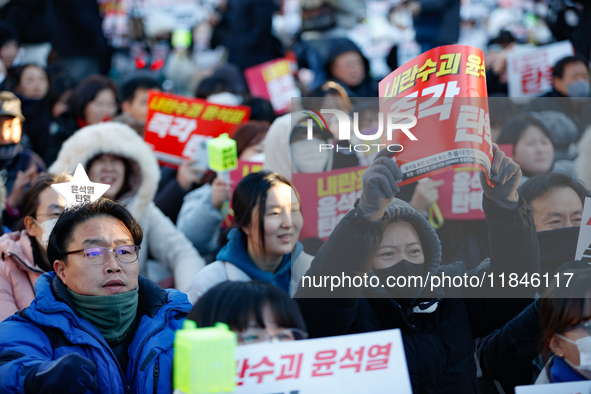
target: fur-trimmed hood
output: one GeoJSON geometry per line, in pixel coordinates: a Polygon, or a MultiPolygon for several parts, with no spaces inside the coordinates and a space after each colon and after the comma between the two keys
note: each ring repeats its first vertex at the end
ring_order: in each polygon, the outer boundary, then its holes
{"type": "Polygon", "coordinates": [[[583,181],[587,190],[591,190],[591,127],[587,127],[586,131],[578,143],[578,156],[575,162],[575,171],[578,178],[583,181]]]}
{"type": "Polygon", "coordinates": [[[131,168],[131,174],[126,174],[126,181],[132,189],[119,199],[133,214],[139,221],[146,214],[149,203],[153,200],[157,189],[160,176],[160,172],[157,160],[152,150],[132,128],[121,123],[111,122],[106,122],[84,127],[76,132],[64,142],[56,160],[48,170],[53,173],[73,172],[78,163],[82,164],[88,173],[88,164],[90,160],[102,154],[110,154],[122,157],[127,160],[131,168]]]}

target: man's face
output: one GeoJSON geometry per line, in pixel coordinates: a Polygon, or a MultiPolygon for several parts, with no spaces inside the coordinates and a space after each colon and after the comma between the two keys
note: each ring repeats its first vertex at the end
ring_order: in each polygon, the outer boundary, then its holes
{"type": "Polygon", "coordinates": [[[568,63],[564,68],[562,78],[555,77],[553,80],[553,85],[556,90],[564,95],[568,96],[568,85],[576,82],[582,79],[588,82],[590,81],[589,73],[587,68],[584,63],[580,62],[568,63]]]}
{"type": "Polygon", "coordinates": [[[537,198],[531,202],[536,231],[542,231],[551,230],[569,227],[580,227],[581,225],[583,207],[580,199],[576,192],[570,187],[563,188],[552,190],[548,195],[537,198]]]}
{"type": "MultiPolygon", "coordinates": [[[[138,285],[139,264],[137,259],[134,263],[121,263],[113,251],[111,252],[107,261],[101,265],[93,265],[89,264],[84,253],[71,254],[66,257],[67,261],[55,260],[54,267],[56,273],[69,289],[77,294],[96,296],[118,294],[136,289],[138,285]]],[[[75,226],[73,233],[73,239],[66,247],[66,252],[95,247],[105,247],[109,249],[114,249],[119,246],[128,245],[134,245],[132,235],[122,222],[115,218],[108,216],[97,216],[75,226]]]]}
{"type": "Polygon", "coordinates": [[[127,113],[139,122],[145,122],[146,118],[147,111],[148,89],[142,88],[138,88],[135,93],[134,98],[130,101],[126,101],[122,103],[122,108],[123,112],[127,113]]]}
{"type": "Polygon", "coordinates": [[[22,129],[21,122],[20,118],[6,115],[2,115],[4,116],[0,116],[1,133],[0,140],[0,145],[6,145],[20,142],[22,133],[22,129]]]}

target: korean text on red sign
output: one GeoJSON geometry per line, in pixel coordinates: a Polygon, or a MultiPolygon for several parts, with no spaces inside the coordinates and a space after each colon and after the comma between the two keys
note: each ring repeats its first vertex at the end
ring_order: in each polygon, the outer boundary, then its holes
{"type": "Polygon", "coordinates": [[[226,106],[210,103],[202,99],[196,99],[155,91],[150,91],[148,97],[148,109],[144,135],[145,141],[152,146],[161,164],[177,168],[184,160],[193,158],[200,149],[203,143],[224,133],[232,134],[238,125],[248,120],[250,115],[250,108],[245,106],[226,106]]]}
{"type": "MultiPolygon", "coordinates": [[[[478,48],[460,45],[450,45],[436,48],[426,52],[400,67],[379,83],[380,111],[384,116],[389,113],[411,114],[417,117],[417,123],[410,131],[417,140],[413,140],[401,130],[395,128],[389,137],[388,133],[382,133],[382,144],[401,144],[404,148],[401,153],[396,154],[396,159],[403,173],[403,180],[400,185],[410,183],[457,166],[467,166],[488,170],[492,159],[492,147],[485,78],[484,55],[478,48]]],[[[408,123],[407,119],[400,117],[399,124],[408,123]]]]}

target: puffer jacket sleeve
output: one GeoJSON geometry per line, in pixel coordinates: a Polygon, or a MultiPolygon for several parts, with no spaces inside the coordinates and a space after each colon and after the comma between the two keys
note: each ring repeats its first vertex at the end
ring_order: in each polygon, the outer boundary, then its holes
{"type": "Polygon", "coordinates": [[[326,287],[314,287],[310,285],[315,277],[317,281],[328,275],[333,275],[338,277],[360,275],[368,273],[371,267],[375,253],[382,240],[385,222],[371,222],[365,219],[357,207],[348,213],[338,224],[327,241],[320,249],[311,264],[310,268],[300,282],[295,296],[302,312],[310,335],[314,337],[345,334],[354,323],[356,316],[357,303],[362,289],[357,287],[347,288],[336,288],[331,292],[330,284],[326,287]]]}
{"type": "Polygon", "coordinates": [[[531,302],[536,292],[536,288],[529,286],[520,286],[513,288],[508,285],[509,276],[515,273],[520,280],[526,273],[529,279],[533,273],[539,274],[539,246],[532,213],[530,208],[521,197],[518,207],[514,209],[508,209],[500,207],[485,196],[483,200],[483,206],[489,231],[489,242],[491,253],[487,277],[492,273],[494,280],[492,287],[487,281],[488,294],[480,293],[470,294],[471,288],[466,294],[466,302],[468,309],[474,337],[478,338],[488,334],[494,330],[503,326],[527,307],[531,302]],[[501,286],[499,275],[504,273],[505,287],[501,286]],[[474,298],[475,294],[483,298],[474,298]]]}
{"type": "Polygon", "coordinates": [[[12,315],[8,320],[0,323],[0,392],[5,393],[24,393],[25,381],[27,375],[27,371],[39,364],[53,361],[53,350],[48,338],[35,324],[16,315],[12,315]]]}
{"type": "Polygon", "coordinates": [[[541,328],[539,320],[539,299],[532,303],[521,313],[506,324],[503,328],[496,330],[487,336],[480,339],[478,343],[477,353],[484,376],[495,380],[512,381],[519,378],[523,373],[531,368],[532,362],[538,355],[541,336],[541,328]]]}
{"type": "Polygon", "coordinates": [[[184,233],[202,255],[214,252],[218,249],[218,240],[220,233],[220,228],[223,218],[221,212],[214,207],[211,200],[211,185],[206,184],[187,194],[185,197],[177,219],[177,228],[184,233]]]}
{"type": "Polygon", "coordinates": [[[149,226],[148,237],[149,252],[154,258],[165,265],[165,267],[174,273],[175,287],[183,292],[188,286],[193,277],[205,266],[204,260],[183,233],[176,228],[170,219],[163,214],[153,203],[150,203],[146,217],[146,226],[149,226]]]}

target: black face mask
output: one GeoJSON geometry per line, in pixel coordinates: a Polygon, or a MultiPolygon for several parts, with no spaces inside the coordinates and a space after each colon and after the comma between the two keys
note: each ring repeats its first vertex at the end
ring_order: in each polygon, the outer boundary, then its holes
{"type": "MultiPolygon", "coordinates": [[[[383,269],[373,269],[374,272],[387,291],[398,298],[407,298],[416,299],[422,292],[423,288],[419,287],[422,283],[418,279],[416,282],[417,287],[415,287],[415,279],[408,279],[411,277],[423,276],[423,270],[424,264],[414,264],[407,260],[403,260],[398,263],[390,267],[383,269]],[[388,286],[388,276],[397,277],[402,276],[406,278],[406,287],[392,287],[388,286]]],[[[405,284],[394,280],[395,279],[390,279],[390,285],[405,284]]]]}

